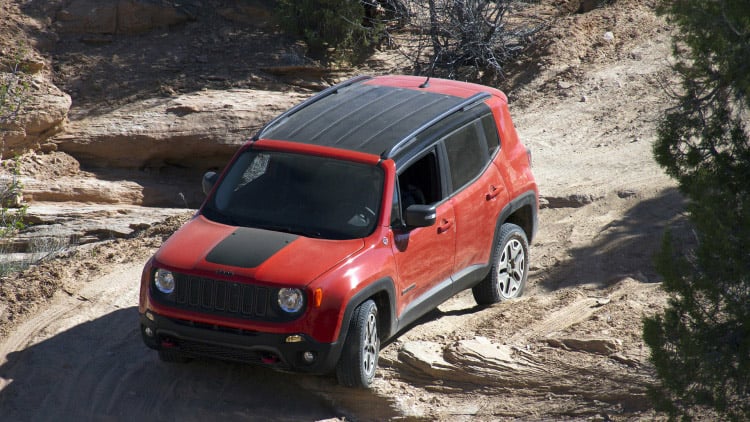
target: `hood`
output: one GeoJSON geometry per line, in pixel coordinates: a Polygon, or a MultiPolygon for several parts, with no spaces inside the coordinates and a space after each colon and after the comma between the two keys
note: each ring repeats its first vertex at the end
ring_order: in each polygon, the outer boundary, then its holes
{"type": "Polygon", "coordinates": [[[155,258],[158,263],[176,271],[203,275],[218,274],[225,276],[237,275],[273,284],[294,285],[301,286],[309,283],[337,264],[363,248],[365,242],[361,239],[345,240],[331,240],[310,238],[293,234],[252,228],[229,226],[209,221],[202,216],[198,216],[186,224],[168,239],[156,253],[155,258]]]}

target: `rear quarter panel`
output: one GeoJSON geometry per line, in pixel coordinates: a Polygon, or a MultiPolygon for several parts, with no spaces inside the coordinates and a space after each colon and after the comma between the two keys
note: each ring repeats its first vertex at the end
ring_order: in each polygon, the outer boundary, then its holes
{"type": "Polygon", "coordinates": [[[507,102],[493,97],[491,108],[497,124],[501,143],[500,152],[494,161],[506,182],[511,199],[525,192],[532,190],[538,194],[537,186],[533,176],[526,148],[520,140],[518,136],[510,114],[507,102]]]}

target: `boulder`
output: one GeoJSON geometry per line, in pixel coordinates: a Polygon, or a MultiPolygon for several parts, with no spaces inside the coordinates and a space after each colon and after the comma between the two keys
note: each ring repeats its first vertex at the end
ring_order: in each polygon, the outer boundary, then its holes
{"type": "Polygon", "coordinates": [[[73,0],[56,14],[56,24],[60,32],[66,33],[89,34],[133,34],[146,32],[154,28],[165,27],[181,23],[195,17],[188,5],[179,5],[172,2],[166,2],[151,0],[73,0]]]}
{"type": "Polygon", "coordinates": [[[36,203],[29,206],[25,220],[29,225],[16,236],[0,240],[0,249],[11,255],[18,254],[18,256],[2,256],[4,260],[35,262],[49,254],[59,252],[64,249],[81,245],[131,236],[137,231],[147,228],[172,216],[181,216],[185,218],[195,211],[182,208],[153,208],[116,204],[45,203],[36,203]]]}
{"type": "Polygon", "coordinates": [[[217,13],[224,18],[231,21],[262,28],[272,25],[273,19],[271,9],[267,5],[259,4],[253,4],[253,2],[236,2],[232,4],[225,5],[217,10],[217,13]]]}
{"type": "Polygon", "coordinates": [[[125,204],[144,205],[144,198],[143,187],[136,182],[123,180],[117,181],[100,180],[92,177],[77,177],[63,176],[55,179],[40,180],[35,178],[23,177],[21,181],[23,185],[23,201],[27,203],[48,202],[67,202],[109,204],[125,204]]]}
{"type": "Polygon", "coordinates": [[[73,156],[85,166],[91,168],[137,168],[155,171],[172,167],[202,169],[222,168],[240,146],[268,121],[278,114],[304,99],[305,95],[268,91],[234,89],[225,91],[202,91],[171,98],[149,99],[129,104],[109,112],[87,117],[70,122],[66,127],[66,131],[53,139],[59,150],[73,156]]]}
{"type": "Polygon", "coordinates": [[[8,157],[28,150],[37,148],[49,138],[62,130],[65,121],[71,106],[71,97],[62,91],[40,75],[34,75],[30,80],[28,91],[24,95],[22,112],[18,115],[18,120],[0,134],[1,140],[4,146],[1,157],[8,157]]]}

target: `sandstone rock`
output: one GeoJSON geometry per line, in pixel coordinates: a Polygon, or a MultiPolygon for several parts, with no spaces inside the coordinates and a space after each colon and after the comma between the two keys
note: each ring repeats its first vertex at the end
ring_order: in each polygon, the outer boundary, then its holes
{"type": "Polygon", "coordinates": [[[66,33],[95,34],[132,34],[146,32],[155,28],[169,26],[184,22],[194,17],[185,7],[169,2],[142,0],[74,0],[56,14],[56,23],[60,31],[66,33]]]}
{"type": "Polygon", "coordinates": [[[447,349],[447,358],[449,362],[461,367],[468,372],[483,373],[489,374],[493,373],[540,374],[544,372],[544,367],[532,357],[532,355],[518,348],[493,342],[487,338],[479,336],[473,339],[461,340],[447,349]]]}
{"type": "Polygon", "coordinates": [[[118,2],[117,19],[117,33],[132,34],[146,32],[152,29],[156,28],[169,26],[185,22],[191,18],[191,16],[172,2],[167,3],[155,1],[133,0],[122,0],[118,2]]]}
{"type": "Polygon", "coordinates": [[[60,177],[53,180],[39,180],[25,177],[21,179],[23,186],[23,198],[26,203],[49,202],[69,202],[111,204],[125,204],[142,205],[144,197],[142,186],[132,181],[109,181],[92,178],[60,177]]]}
{"type": "Polygon", "coordinates": [[[66,33],[98,33],[111,34],[115,32],[117,21],[117,2],[111,0],[107,1],[85,0],[74,0],[64,9],[57,13],[56,22],[60,32],[66,33]]]}
{"type": "Polygon", "coordinates": [[[434,342],[426,341],[411,341],[405,343],[399,351],[399,360],[403,363],[410,367],[426,374],[440,378],[446,376],[446,372],[454,371],[456,368],[443,358],[443,345],[434,342]]]}
{"type": "Polygon", "coordinates": [[[258,27],[267,27],[271,21],[273,23],[273,18],[268,7],[264,7],[256,5],[239,2],[235,4],[226,6],[217,10],[218,14],[227,19],[233,21],[258,27]]]}
{"type": "Polygon", "coordinates": [[[618,339],[606,338],[587,338],[564,337],[560,338],[551,338],[545,339],[550,346],[568,350],[584,352],[598,354],[608,356],[618,351],[622,346],[622,341],[618,339]]]}
{"type": "Polygon", "coordinates": [[[202,169],[222,168],[241,145],[271,118],[304,99],[305,95],[264,91],[246,90],[212,91],[208,90],[168,99],[150,99],[124,106],[111,112],[70,122],[65,132],[53,138],[59,150],[72,155],[85,166],[99,168],[106,167],[158,169],[171,166],[202,169]]]}
{"type": "Polygon", "coordinates": [[[30,84],[28,93],[26,91],[22,110],[17,121],[10,130],[1,134],[4,150],[0,152],[4,158],[36,147],[61,130],[66,118],[72,102],[70,96],[59,89],[41,76],[34,76],[30,84]]]}
{"type": "Polygon", "coordinates": [[[6,252],[15,252],[23,254],[35,254],[53,252],[69,247],[130,236],[137,231],[162,221],[169,216],[191,214],[190,210],[175,208],[150,208],[137,206],[69,203],[35,203],[28,208],[26,221],[30,224],[19,235],[0,243],[0,248],[6,252]]]}

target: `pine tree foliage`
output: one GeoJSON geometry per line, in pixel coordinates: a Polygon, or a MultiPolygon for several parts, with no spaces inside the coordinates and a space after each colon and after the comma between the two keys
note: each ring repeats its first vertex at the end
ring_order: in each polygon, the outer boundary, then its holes
{"type": "Polygon", "coordinates": [[[750,420],[750,182],[750,140],[748,133],[750,113],[750,3],[746,0],[663,0],[660,9],[676,26],[679,32],[675,39],[676,68],[682,79],[677,105],[667,112],[660,124],[654,151],[656,159],[679,184],[680,188],[689,199],[688,212],[697,237],[697,247],[687,252],[667,234],[656,262],[665,289],[673,295],[663,314],[645,320],[643,337],[651,350],[651,358],[661,383],[651,391],[657,407],[686,420],[712,413],[718,418],[732,420],[750,420]]]}

